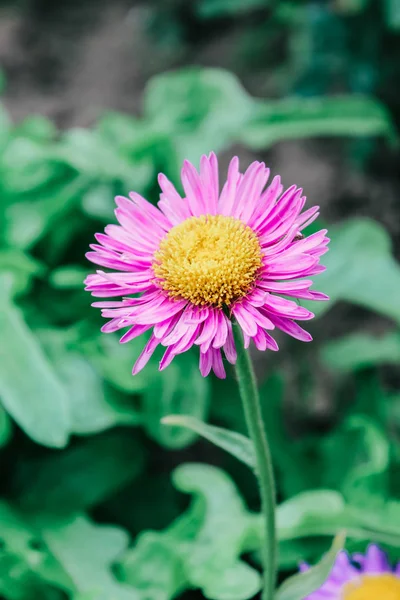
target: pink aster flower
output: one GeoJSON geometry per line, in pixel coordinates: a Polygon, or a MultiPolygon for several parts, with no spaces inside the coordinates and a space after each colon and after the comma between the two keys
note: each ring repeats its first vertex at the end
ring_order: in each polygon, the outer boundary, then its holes
{"type": "Polygon", "coordinates": [[[160,364],[160,370],[165,369],[177,355],[196,345],[200,348],[200,372],[206,377],[212,369],[220,379],[226,376],[221,352],[231,364],[236,362],[236,351],[232,331],[232,319],[242,328],[246,348],[252,339],[258,350],[279,350],[270,332],[277,328],[302,341],[311,341],[311,336],[296,322],[310,319],[315,315],[295,301],[299,299],[324,300],[328,297],[310,289],[312,282],[309,278],[325,270],[318,262],[327,249],[326,229],[305,237],[300,232],[318,216],[318,206],[302,212],[306,200],[301,190],[293,186],[284,191],[277,175],[266,188],[269,172],[264,163],[253,162],[243,174],[239,172],[239,159],[233,157],[221,193],[219,186],[217,157],[212,153],[201,157],[199,174],[190,162],[185,161],[181,175],[184,197],[180,195],[164,174],[158,175],[161,191],[158,209],[135,192],[129,194],[130,199],[118,195],[116,215],[120,225],[107,225],[104,234],[96,234],[97,243],[87,255],[89,260],[112,271],[99,270],[86,278],[86,289],[99,298],[120,297],[118,301],[103,301],[92,304],[102,309],[102,315],[110,319],[101,330],[108,333],[128,327],[120,341],[124,343],[152,329],[151,335],[133,368],[133,375],[142,370],[159,344],[166,348],[160,364]]]}
{"type": "MultiPolygon", "coordinates": [[[[393,569],[390,564],[385,553],[376,545],[370,545],[365,555],[361,554],[354,554],[350,556],[344,551],[339,553],[329,577],[320,589],[308,596],[304,600],[398,600],[400,596],[400,562],[393,569]]],[[[308,565],[304,565],[301,570],[305,571],[309,569],[308,565]]]]}

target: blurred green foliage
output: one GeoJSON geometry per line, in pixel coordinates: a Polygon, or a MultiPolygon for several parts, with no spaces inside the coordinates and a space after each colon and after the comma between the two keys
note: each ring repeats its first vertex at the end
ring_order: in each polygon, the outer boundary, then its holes
{"type": "MultiPolygon", "coordinates": [[[[370,32],[370,2],[340,0],[332,12],[317,3],[282,2],[272,17],[310,50],[301,54],[292,86],[299,94],[288,99],[258,100],[248,94],[234,75],[221,69],[190,68],[154,76],[145,90],[141,118],[108,112],[91,128],[59,132],[48,119],[34,115],[14,125],[3,108],[0,113],[0,188],[2,207],[0,225],[0,440],[1,449],[0,556],[0,595],[8,600],[129,600],[169,600],[185,590],[198,589],[210,600],[247,600],[260,590],[258,556],[262,532],[254,482],[251,476],[252,454],[232,373],[226,383],[200,377],[195,352],[179,356],[163,374],[157,371],[158,356],[135,378],[130,370],[144,343],[142,339],[120,346],[117,336],[100,334],[100,320],[83,289],[82,279],[92,269],[83,256],[95,233],[113,218],[113,196],[133,189],[156,202],[156,174],[162,170],[176,182],[184,157],[197,163],[202,152],[227,150],[236,143],[253,152],[264,151],[280,140],[327,136],[381,138],[394,148],[398,139],[390,113],[371,93],[374,86],[354,84],[374,76],[375,63],[362,58],[344,65],[332,25],[348,27],[358,19],[361,38],[370,32]],[[335,62],[352,73],[352,84],[338,95],[325,96],[332,73],[321,73],[335,62]],[[318,28],[331,36],[329,42],[316,37],[318,28]],[[173,414],[167,426],[160,419],[173,414]],[[198,437],[212,441],[222,452],[198,437]]],[[[330,302],[311,307],[319,316],[344,301],[385,317],[388,329],[378,337],[364,331],[314,342],[311,358],[298,366],[308,385],[297,387],[296,410],[300,425],[295,432],[288,430],[283,408],[285,395],[293,394],[283,364],[275,363],[261,381],[261,391],[277,476],[280,505],[277,512],[281,573],[295,569],[299,560],[317,560],[339,529],[346,529],[349,549],[363,549],[368,541],[377,541],[395,555],[400,545],[400,444],[399,391],[382,384],[381,369],[400,364],[400,266],[393,256],[389,236],[381,224],[367,219],[354,219],[331,227],[332,246],[325,262],[328,271],[318,278],[318,288],[331,295],[330,302]],[[336,412],[326,431],[315,425],[305,398],[317,391],[316,371],[333,380],[331,402],[336,412]]],[[[198,19],[238,18],[273,3],[200,0],[196,5],[198,19]]],[[[385,26],[396,32],[400,26],[400,4],[393,0],[385,2],[385,26]]],[[[289,583],[279,597],[293,598],[289,583]]],[[[272,24],[266,20],[259,24],[258,35],[272,24]]],[[[288,345],[296,357],[297,341],[288,345]]]]}

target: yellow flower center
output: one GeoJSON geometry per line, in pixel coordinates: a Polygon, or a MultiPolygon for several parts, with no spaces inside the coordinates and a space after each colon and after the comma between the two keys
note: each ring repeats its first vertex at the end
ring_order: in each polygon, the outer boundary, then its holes
{"type": "Polygon", "coordinates": [[[172,228],[161,242],[158,251],[154,254],[153,270],[159,284],[171,297],[185,299],[195,305],[227,306],[246,295],[252,287],[262,263],[262,254],[258,239],[252,229],[234,217],[219,215],[205,215],[198,217],[192,217],[172,228]]]}
{"type": "Polygon", "coordinates": [[[369,575],[361,576],[360,578],[345,585],[343,591],[343,600],[400,600],[400,579],[394,575],[390,574],[384,574],[382,575],[369,575]]]}

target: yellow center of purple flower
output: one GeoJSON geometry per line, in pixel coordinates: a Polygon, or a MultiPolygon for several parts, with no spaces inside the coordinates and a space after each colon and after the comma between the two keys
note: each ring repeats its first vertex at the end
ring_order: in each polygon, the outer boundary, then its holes
{"type": "Polygon", "coordinates": [[[205,215],[198,217],[192,217],[172,228],[161,242],[158,251],[154,254],[153,270],[159,286],[167,292],[170,297],[185,299],[195,305],[210,305],[218,307],[229,306],[235,301],[245,296],[252,288],[262,263],[262,253],[257,236],[250,227],[234,217],[219,215],[205,215]]]}
{"type": "Polygon", "coordinates": [[[362,576],[356,580],[352,581],[344,586],[342,596],[341,595],[342,600],[400,600],[400,578],[399,578],[392,574],[383,574],[381,575],[366,575],[362,576]]]}

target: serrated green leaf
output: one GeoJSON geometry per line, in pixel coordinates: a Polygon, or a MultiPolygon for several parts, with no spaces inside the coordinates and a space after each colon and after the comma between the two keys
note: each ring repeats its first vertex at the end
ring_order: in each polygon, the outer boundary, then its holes
{"type": "Polygon", "coordinates": [[[186,464],[177,468],[173,475],[175,485],[179,490],[199,496],[205,504],[204,520],[197,533],[195,541],[187,551],[185,566],[191,584],[202,589],[206,597],[216,600],[233,600],[252,597],[260,589],[261,581],[257,572],[238,559],[242,551],[248,520],[247,511],[232,482],[221,470],[203,464],[186,464]]]}
{"type": "Polygon", "coordinates": [[[128,583],[138,590],[141,596],[153,600],[169,600],[177,595],[187,587],[187,578],[184,566],[184,561],[177,551],[175,545],[167,536],[163,536],[156,532],[144,532],[139,538],[134,549],[127,552],[119,566],[122,580],[128,583]]]}
{"type": "Polygon", "coordinates": [[[95,525],[82,515],[75,515],[66,520],[60,520],[48,518],[39,519],[37,525],[48,547],[73,582],[74,590],[80,594],[93,594],[93,600],[100,600],[106,595],[114,600],[138,600],[139,596],[134,589],[117,581],[110,569],[111,565],[126,547],[128,540],[127,534],[121,529],[116,527],[95,525]]]}
{"type": "Polygon", "coordinates": [[[184,415],[169,415],[160,420],[163,424],[171,426],[177,426],[184,427],[193,431],[211,442],[217,446],[225,450],[242,462],[246,464],[251,468],[255,468],[256,463],[253,444],[250,439],[243,435],[233,431],[210,425],[190,416],[184,415]]]}
{"type": "Polygon", "coordinates": [[[193,494],[193,499],[188,509],[170,526],[162,532],[146,532],[140,535],[134,547],[128,550],[121,559],[120,566],[122,576],[147,597],[156,600],[167,600],[180,591],[199,587],[205,596],[215,600],[245,600],[253,596],[260,589],[261,581],[258,572],[238,558],[245,549],[245,537],[250,520],[249,515],[235,486],[227,475],[219,469],[203,464],[185,464],[177,468],[174,473],[174,481],[177,488],[183,492],[193,494]]]}
{"type": "Polygon", "coordinates": [[[275,600],[302,600],[310,594],[317,590],[327,579],[336,559],[338,552],[343,548],[345,541],[345,533],[337,535],[333,542],[330,550],[325,555],[318,564],[312,567],[306,571],[292,576],[284,581],[275,594],[275,600]]]}
{"type": "Polygon", "coordinates": [[[147,86],[144,100],[145,114],[151,122],[153,127],[159,131],[171,135],[176,152],[176,165],[180,165],[185,158],[197,162],[202,153],[221,150],[237,138],[239,132],[254,110],[254,101],[246,92],[234,75],[221,69],[202,69],[193,67],[175,72],[165,73],[154,77],[147,86]]]}
{"type": "Polygon", "coordinates": [[[10,600],[31,600],[33,593],[45,599],[52,597],[48,594],[49,590],[46,584],[49,583],[66,591],[70,589],[70,581],[46,548],[42,545],[37,533],[16,509],[5,501],[0,501],[1,537],[3,546],[0,552],[0,594],[10,600]]]}

